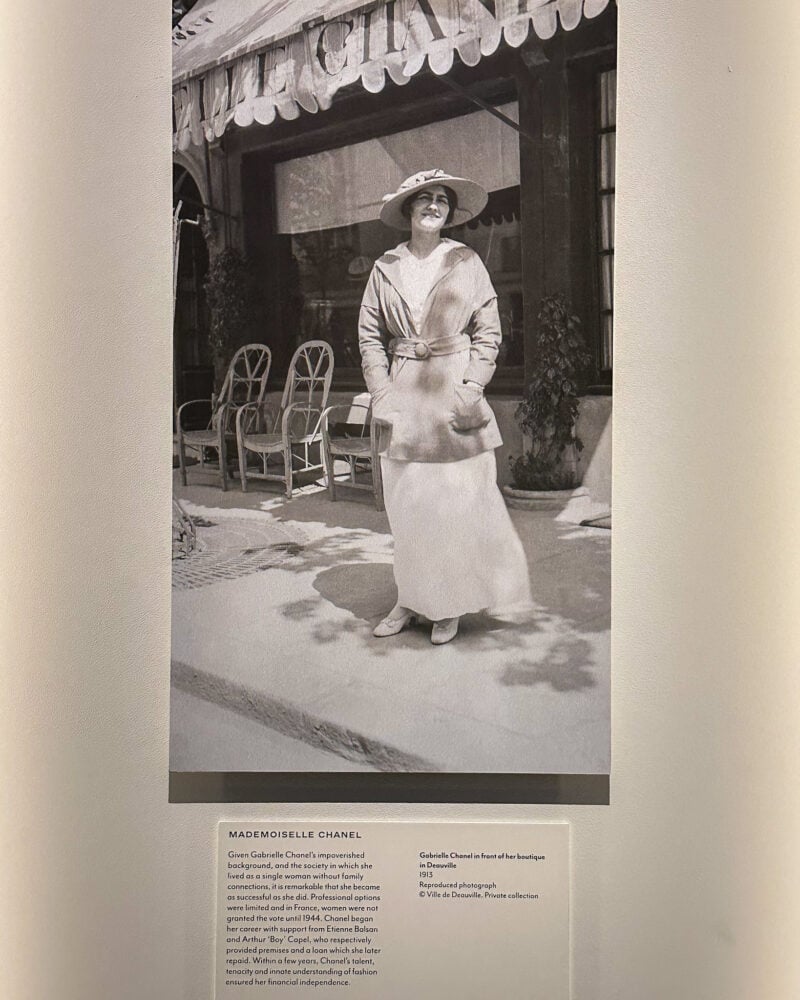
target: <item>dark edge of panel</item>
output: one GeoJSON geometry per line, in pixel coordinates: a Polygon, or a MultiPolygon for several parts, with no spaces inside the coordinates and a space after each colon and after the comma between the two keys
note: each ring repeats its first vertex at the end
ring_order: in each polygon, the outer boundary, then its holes
{"type": "Polygon", "coordinates": [[[169,802],[174,803],[361,802],[430,803],[481,803],[579,805],[609,805],[610,776],[598,774],[574,775],[567,774],[469,773],[460,774],[400,773],[277,772],[169,772],[169,802]]]}

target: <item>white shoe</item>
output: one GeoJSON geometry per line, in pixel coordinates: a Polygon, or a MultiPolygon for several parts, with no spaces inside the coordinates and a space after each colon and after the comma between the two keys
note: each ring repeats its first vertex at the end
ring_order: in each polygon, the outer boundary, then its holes
{"type": "Polygon", "coordinates": [[[398,634],[410,624],[414,618],[414,613],[408,609],[397,605],[373,630],[373,636],[378,637],[388,637],[398,634]]]}
{"type": "Polygon", "coordinates": [[[454,639],[457,633],[459,624],[459,617],[455,617],[435,622],[432,629],[431,640],[432,644],[444,644],[449,642],[454,639]]]}

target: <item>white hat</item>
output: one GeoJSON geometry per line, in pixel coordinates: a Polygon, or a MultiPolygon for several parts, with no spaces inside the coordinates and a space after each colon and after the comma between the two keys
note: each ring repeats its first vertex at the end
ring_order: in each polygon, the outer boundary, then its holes
{"type": "Polygon", "coordinates": [[[411,228],[410,220],[404,216],[401,210],[406,200],[418,191],[437,184],[442,185],[452,190],[456,195],[457,205],[448,226],[453,226],[465,223],[479,214],[488,202],[488,194],[479,184],[463,178],[455,177],[439,169],[427,169],[419,172],[405,179],[395,192],[385,195],[380,213],[380,220],[394,229],[407,230],[411,228]]]}

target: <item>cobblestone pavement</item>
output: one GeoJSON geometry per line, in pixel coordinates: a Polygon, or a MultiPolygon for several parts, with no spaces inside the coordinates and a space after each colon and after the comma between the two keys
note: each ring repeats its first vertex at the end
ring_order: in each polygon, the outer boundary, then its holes
{"type": "Polygon", "coordinates": [[[219,512],[212,520],[199,515],[192,517],[197,533],[196,550],[187,555],[180,555],[172,560],[172,586],[176,591],[206,586],[224,580],[231,580],[270,569],[300,553],[306,540],[300,529],[268,521],[262,517],[243,517],[230,512],[219,512]]]}

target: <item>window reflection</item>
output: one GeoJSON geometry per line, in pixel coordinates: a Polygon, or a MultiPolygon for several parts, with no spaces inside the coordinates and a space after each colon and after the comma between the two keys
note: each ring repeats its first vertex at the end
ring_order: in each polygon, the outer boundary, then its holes
{"type": "MultiPolygon", "coordinates": [[[[358,316],[361,299],[374,261],[398,242],[398,236],[377,220],[291,236],[291,250],[297,270],[299,288],[302,299],[300,329],[296,340],[324,339],[333,346],[337,369],[359,369],[358,316]]],[[[485,210],[478,219],[447,231],[446,235],[475,249],[486,265],[497,293],[503,339],[498,361],[498,368],[523,366],[523,331],[519,210],[519,186],[491,193],[485,210]]]]}

